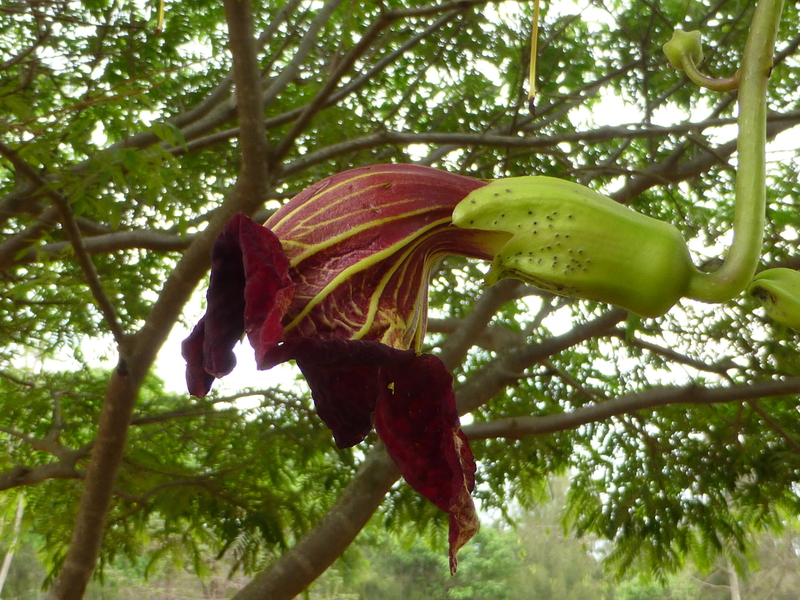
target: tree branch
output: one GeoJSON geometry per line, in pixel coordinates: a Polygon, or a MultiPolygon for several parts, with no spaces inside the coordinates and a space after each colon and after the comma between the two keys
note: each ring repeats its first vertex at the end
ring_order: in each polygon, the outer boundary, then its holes
{"type": "Polygon", "coordinates": [[[45,189],[45,193],[52,199],[59,213],[61,222],[65,232],[75,253],[76,259],[83,272],[93,296],[104,318],[109,329],[118,345],[123,346],[125,335],[116,314],[116,310],[104,290],[98,275],[84,244],[82,235],[76,221],[69,201],[55,189],[47,188],[47,181],[10,148],[0,141],[0,153],[13,164],[16,170],[21,173],[32,182],[45,189]]]}
{"type": "Polygon", "coordinates": [[[470,312],[447,338],[441,346],[439,356],[449,371],[451,371],[462,362],[468,351],[475,343],[476,338],[482,333],[497,311],[503,304],[514,299],[517,289],[521,284],[519,280],[508,279],[500,282],[496,285],[485,289],[470,312]]]}
{"type": "Polygon", "coordinates": [[[621,309],[614,308],[587,323],[577,326],[563,335],[550,338],[540,343],[511,349],[475,374],[468,382],[458,388],[457,393],[459,414],[465,414],[474,410],[488,401],[503,390],[506,386],[515,382],[524,376],[524,371],[532,365],[545,360],[569,348],[596,336],[605,334],[626,317],[627,312],[621,309]]]}
{"type": "Polygon", "coordinates": [[[17,466],[3,473],[0,473],[0,492],[18,487],[34,485],[50,479],[81,479],[83,476],[83,472],[78,470],[74,463],[69,463],[60,461],[32,467],[22,466],[17,466]]]}
{"type": "MultiPolygon", "coordinates": [[[[308,153],[286,165],[283,171],[287,176],[350,153],[388,145],[434,144],[452,150],[468,147],[514,148],[543,151],[554,148],[562,143],[590,143],[620,139],[653,138],[674,134],[701,132],[707,129],[735,123],[735,119],[713,118],[695,123],[691,122],[672,126],[639,126],[633,125],[607,126],[583,132],[571,132],[549,136],[523,137],[516,135],[469,133],[449,133],[427,132],[420,133],[384,131],[330,145],[316,151],[308,153]]],[[[650,182],[646,189],[656,184],[671,183],[676,179],[664,175],[675,170],[674,163],[661,163],[653,168],[640,172],[640,178],[632,180],[620,195],[625,198],[632,198],[640,180],[650,182]]],[[[714,152],[717,156],[703,156],[680,167],[677,172],[684,173],[679,180],[692,177],[718,163],[722,157],[728,158],[735,149],[735,141],[720,146],[714,152]]],[[[774,113],[769,117],[773,128],[771,137],[800,123],[800,110],[782,114],[774,113]]]]}
{"type": "Polygon", "coordinates": [[[501,419],[484,423],[475,423],[464,428],[465,434],[473,440],[495,438],[519,439],[532,435],[540,435],[569,430],[591,423],[602,421],[612,417],[675,404],[711,404],[726,403],[787,395],[800,393],[800,377],[793,377],[783,380],[763,382],[719,388],[707,388],[695,385],[683,386],[666,386],[615,398],[592,405],[581,407],[571,412],[537,417],[525,417],[501,419]]]}
{"type": "Polygon", "coordinates": [[[341,494],[338,500],[314,527],[268,569],[260,573],[235,595],[231,600],[290,600],[302,592],[343,553],[380,505],[391,487],[400,476],[399,470],[380,445],[372,450],[354,477],[341,494]]]}
{"type": "Polygon", "coordinates": [[[48,595],[48,600],[80,600],[93,570],[99,553],[115,480],[121,461],[136,399],[145,376],[194,288],[209,266],[211,245],[226,221],[239,210],[250,215],[266,198],[268,175],[266,164],[266,139],[263,127],[263,109],[260,92],[260,75],[253,39],[251,6],[248,0],[225,0],[225,6],[230,36],[230,47],[234,60],[234,73],[241,129],[242,171],[234,189],[204,231],[199,234],[171,273],[141,330],[136,334],[129,349],[124,349],[117,367],[112,373],[103,403],[95,446],[89,466],[72,537],[61,571],[48,595]]]}

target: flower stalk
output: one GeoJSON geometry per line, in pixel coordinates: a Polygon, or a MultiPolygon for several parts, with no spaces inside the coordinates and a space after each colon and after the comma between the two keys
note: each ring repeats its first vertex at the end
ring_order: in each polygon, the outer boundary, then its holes
{"type": "MultiPolygon", "coordinates": [[[[711,303],[725,302],[742,292],[753,278],[761,255],[766,205],[766,170],[765,163],[767,95],[767,86],[773,62],[773,53],[784,0],[760,0],[756,6],[738,75],[739,85],[739,105],[737,146],[738,156],[732,243],[721,268],[712,273],[700,273],[692,280],[686,295],[690,298],[711,303]]],[[[692,44],[687,44],[686,59],[682,60],[682,65],[692,64],[692,44]]]]}

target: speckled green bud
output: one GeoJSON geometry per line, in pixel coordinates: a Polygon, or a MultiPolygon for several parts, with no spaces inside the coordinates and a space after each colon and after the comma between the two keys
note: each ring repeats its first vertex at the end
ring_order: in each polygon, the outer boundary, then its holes
{"type": "Polygon", "coordinates": [[[488,285],[504,278],[516,278],[557,294],[605,302],[624,308],[645,317],[661,316],[682,297],[695,270],[685,243],[679,231],[671,225],[643,215],[581,185],[549,177],[519,177],[499,180],[473,191],[457,205],[453,215],[453,224],[465,228],[507,232],[512,236],[496,255],[487,278],[488,285]]]}
{"type": "Polygon", "coordinates": [[[800,272],[786,268],[777,268],[764,271],[755,276],[748,288],[748,293],[760,301],[764,308],[767,315],[772,319],[796,331],[800,331],[800,272]]]}

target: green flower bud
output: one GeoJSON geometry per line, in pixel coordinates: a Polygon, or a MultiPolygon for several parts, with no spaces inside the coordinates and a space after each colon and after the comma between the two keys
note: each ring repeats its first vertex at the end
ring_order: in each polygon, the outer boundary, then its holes
{"type": "Polygon", "coordinates": [[[671,225],[635,212],[581,185],[548,177],[520,177],[499,180],[473,191],[457,205],[453,214],[453,224],[464,228],[508,232],[511,237],[495,256],[487,283],[492,284],[505,277],[518,278],[552,293],[611,303],[648,318],[666,313],[684,294],[695,271],[682,235],[671,225]]]}
{"type": "Polygon", "coordinates": [[[761,272],[754,278],[748,288],[748,293],[760,301],[764,308],[767,315],[774,320],[800,333],[800,272],[786,268],[776,268],[761,272]]]}
{"type": "Polygon", "coordinates": [[[701,40],[701,35],[699,31],[688,32],[680,30],[675,30],[671,39],[663,45],[662,49],[672,67],[681,71],[685,70],[684,61],[686,57],[690,58],[694,65],[699,65],[704,59],[701,40]]]}

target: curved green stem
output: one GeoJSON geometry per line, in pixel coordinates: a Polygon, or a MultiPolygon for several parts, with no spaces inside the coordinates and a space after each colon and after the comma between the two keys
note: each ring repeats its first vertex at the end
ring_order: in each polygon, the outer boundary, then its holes
{"type": "Polygon", "coordinates": [[[740,84],[738,70],[732,77],[724,78],[715,78],[709,77],[700,72],[691,56],[687,56],[683,58],[682,65],[684,71],[691,81],[697,85],[718,92],[726,92],[738,89],[740,84]]]}
{"type": "Polygon", "coordinates": [[[687,297],[706,302],[724,302],[742,292],[753,278],[761,253],[765,217],[766,199],[765,187],[766,105],[767,84],[772,66],[772,57],[784,0],[760,0],[756,7],[739,73],[738,162],[736,185],[736,200],[733,227],[733,241],[722,267],[714,273],[695,273],[690,282],[687,297]]]}

